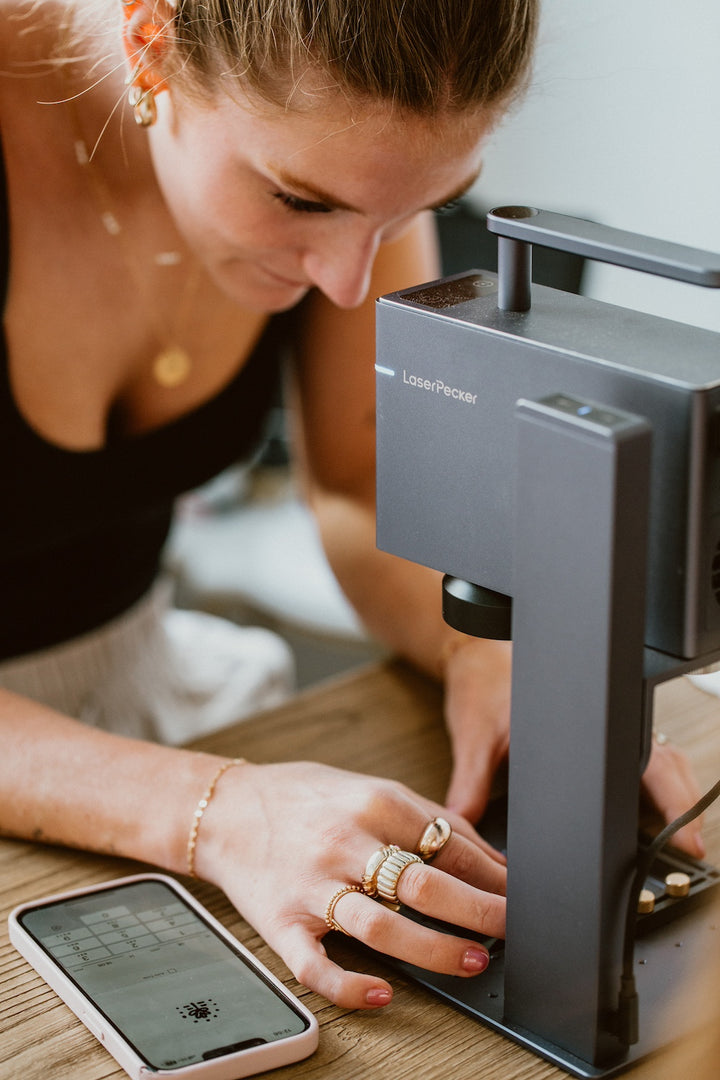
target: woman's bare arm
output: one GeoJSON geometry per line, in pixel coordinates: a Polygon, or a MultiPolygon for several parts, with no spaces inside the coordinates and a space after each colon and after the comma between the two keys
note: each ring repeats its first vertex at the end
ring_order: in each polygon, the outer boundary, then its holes
{"type": "Polygon", "coordinates": [[[169,748],[97,730],[12,693],[0,689],[0,806],[0,832],[10,836],[139,859],[176,872],[184,872],[187,842],[193,810],[218,760],[210,755],[169,748]]]}

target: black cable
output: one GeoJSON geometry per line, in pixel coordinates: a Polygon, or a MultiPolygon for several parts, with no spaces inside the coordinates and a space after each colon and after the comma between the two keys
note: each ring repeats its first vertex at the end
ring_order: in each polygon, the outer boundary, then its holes
{"type": "Polygon", "coordinates": [[[625,922],[622,971],[617,1020],[617,1034],[625,1045],[632,1045],[639,1040],[638,1001],[634,975],[634,950],[638,900],[653,862],[662,848],[677,831],[703,813],[720,795],[720,781],[718,781],[688,810],[663,829],[645,850],[640,853],[630,893],[625,922]]]}

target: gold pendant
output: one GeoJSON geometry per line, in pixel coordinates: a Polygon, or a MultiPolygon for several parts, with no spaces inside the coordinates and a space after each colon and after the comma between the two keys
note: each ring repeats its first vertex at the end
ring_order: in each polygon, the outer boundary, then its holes
{"type": "Polygon", "coordinates": [[[164,388],[175,388],[184,382],[190,374],[192,366],[191,356],[181,346],[170,346],[163,350],[155,357],[152,368],[153,375],[157,383],[164,388]]]}

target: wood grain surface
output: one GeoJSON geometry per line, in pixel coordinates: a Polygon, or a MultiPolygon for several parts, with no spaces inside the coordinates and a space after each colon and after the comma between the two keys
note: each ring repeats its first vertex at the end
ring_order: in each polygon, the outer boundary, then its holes
{"type": "MultiPolygon", "coordinates": [[[[307,758],[398,779],[442,802],[450,767],[448,742],[443,728],[439,687],[395,662],[372,666],[302,693],[285,705],[197,742],[197,748],[260,762],[307,758]]],[[[387,1012],[347,1012],[299,986],[284,966],[217,889],[199,882],[184,882],[204,904],[314,1011],[321,1027],[320,1048],[309,1060],[269,1074],[278,1080],[321,1076],[330,1080],[478,1080],[558,1080],[566,1074],[433,998],[389,969],[382,971],[395,986],[395,997],[387,1012]]],[[[147,869],[135,863],[3,839],[0,849],[0,1080],[121,1080],[125,1075],[103,1048],[8,943],[7,914],[18,903],[147,869]]],[[[720,776],[720,702],[681,679],[661,686],[656,695],[656,724],[690,755],[703,791],[720,776]]],[[[356,969],[373,970],[383,965],[349,940],[327,940],[332,957],[356,969]]],[[[710,860],[720,864],[720,806],[707,813],[705,834],[710,860]]],[[[632,1080],[654,1080],[657,1062],[649,1061],[628,1070],[632,1080]]]]}

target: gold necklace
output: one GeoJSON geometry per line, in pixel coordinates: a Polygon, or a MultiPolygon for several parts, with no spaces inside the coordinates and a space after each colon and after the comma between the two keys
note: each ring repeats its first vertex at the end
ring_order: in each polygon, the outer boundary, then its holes
{"type": "MultiPolygon", "coordinates": [[[[148,303],[147,308],[160,349],[153,358],[150,369],[154,381],[164,389],[173,389],[185,383],[192,372],[193,364],[191,355],[179,342],[183,322],[190,308],[190,301],[198,286],[201,272],[198,261],[186,277],[179,303],[175,325],[169,328],[159,318],[156,309],[148,303]]],[[[74,99],[69,97],[68,102],[71,110],[75,135],[74,146],[76,159],[86,175],[100,219],[107,233],[119,243],[124,265],[140,296],[145,297],[147,284],[137,260],[129,245],[126,233],[113,205],[110,191],[105,179],[94,164],[83,137],[74,99]]],[[[156,253],[154,260],[156,265],[166,267],[176,266],[183,261],[182,253],[175,251],[165,251],[156,253]]]]}

